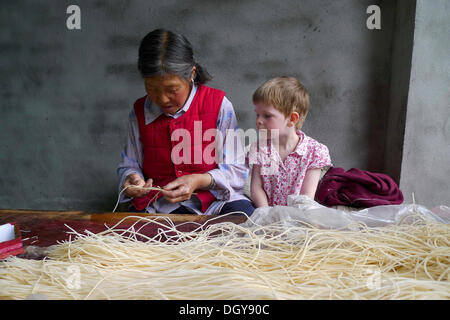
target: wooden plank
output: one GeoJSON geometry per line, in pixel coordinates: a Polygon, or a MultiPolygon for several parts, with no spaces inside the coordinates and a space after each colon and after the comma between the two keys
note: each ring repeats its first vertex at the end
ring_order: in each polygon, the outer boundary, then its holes
{"type": "MultiPolygon", "coordinates": [[[[173,222],[185,222],[189,221],[201,223],[206,221],[212,217],[210,216],[191,214],[150,214],[144,213],[122,212],[113,213],[111,212],[100,212],[68,211],[57,211],[35,210],[20,210],[2,209],[0,212],[0,222],[9,219],[29,219],[33,218],[46,219],[55,219],[64,220],[68,219],[73,220],[88,220],[98,222],[114,223],[119,221],[128,216],[152,218],[162,220],[169,218],[173,222]]],[[[134,220],[138,220],[140,218],[134,218],[134,220]]]]}
{"type": "Polygon", "coordinates": [[[123,219],[128,217],[127,221],[136,221],[143,217],[162,221],[169,219],[174,223],[191,222],[203,223],[207,221],[210,217],[204,215],[186,214],[153,214],[137,213],[121,212],[119,213],[94,213],[90,215],[90,221],[102,222],[109,223],[117,223],[123,219]]]}
{"type": "Polygon", "coordinates": [[[11,217],[22,217],[26,218],[27,216],[31,218],[32,217],[38,217],[44,219],[82,219],[80,220],[90,219],[90,213],[81,211],[61,211],[39,210],[34,210],[0,209],[0,219],[4,220],[11,217]]]}
{"type": "MultiPolygon", "coordinates": [[[[110,212],[57,211],[41,210],[20,210],[2,209],[0,212],[0,224],[15,222],[19,225],[24,241],[24,246],[30,245],[37,246],[48,246],[70,238],[69,233],[71,229],[78,233],[84,233],[86,230],[95,233],[101,232],[121,222],[117,227],[125,230],[138,221],[143,217],[154,219],[166,225],[169,225],[168,218],[172,224],[182,226],[180,231],[191,231],[195,229],[200,225],[227,221],[239,224],[246,220],[246,216],[242,215],[232,215],[223,217],[219,216],[212,216],[184,214],[152,214],[125,212],[114,213],[110,212]]],[[[160,225],[150,225],[145,228],[140,229],[140,233],[149,236],[153,236],[157,233],[157,229],[161,227],[160,225]]],[[[145,222],[137,222],[142,226],[145,222]]]]}
{"type": "MultiPolygon", "coordinates": [[[[211,216],[191,214],[150,214],[144,213],[122,212],[113,213],[111,212],[95,212],[73,211],[58,211],[36,210],[23,210],[1,209],[0,212],[0,223],[6,223],[15,220],[25,221],[33,219],[71,220],[81,220],[106,223],[116,223],[125,218],[130,216],[129,221],[135,221],[142,217],[155,219],[156,220],[164,220],[169,218],[174,223],[190,222],[203,223],[213,218],[217,218],[219,216],[211,216]]],[[[232,221],[236,221],[236,223],[240,223],[246,220],[245,216],[235,215],[223,218],[232,221]]]]}

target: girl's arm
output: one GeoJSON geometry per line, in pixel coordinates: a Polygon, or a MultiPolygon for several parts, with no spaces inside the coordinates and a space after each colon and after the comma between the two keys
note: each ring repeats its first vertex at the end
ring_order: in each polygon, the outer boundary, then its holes
{"type": "Polygon", "coordinates": [[[269,206],[267,196],[263,188],[261,176],[260,172],[261,170],[261,166],[259,165],[254,164],[253,167],[252,172],[250,190],[251,188],[251,197],[256,207],[264,207],[269,206]]]}
{"type": "Polygon", "coordinates": [[[306,171],[306,173],[302,186],[300,194],[309,196],[313,201],[315,196],[315,195],[320,178],[321,170],[322,169],[313,168],[315,169],[310,169],[306,171]]]}

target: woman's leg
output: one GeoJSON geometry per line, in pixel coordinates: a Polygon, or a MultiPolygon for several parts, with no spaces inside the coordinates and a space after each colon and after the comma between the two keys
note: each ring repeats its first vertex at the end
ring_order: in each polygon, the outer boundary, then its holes
{"type": "Polygon", "coordinates": [[[185,207],[186,206],[181,205],[180,207],[176,209],[169,213],[172,214],[196,214],[185,207]]]}
{"type": "MultiPolygon", "coordinates": [[[[195,214],[195,213],[189,210],[184,206],[180,206],[180,207],[176,209],[169,213],[174,214],[195,214]]],[[[140,213],[144,213],[147,211],[145,210],[140,211],[136,209],[133,205],[130,205],[129,210],[128,208],[127,212],[140,213]]]]}
{"type": "Polygon", "coordinates": [[[144,213],[147,211],[145,210],[140,211],[136,209],[133,205],[130,205],[130,206],[127,211],[127,212],[140,213],[144,213]]]}
{"type": "Polygon", "coordinates": [[[249,200],[237,200],[225,204],[222,208],[219,214],[224,214],[234,212],[238,213],[239,212],[244,212],[247,216],[251,216],[253,212],[255,209],[252,204],[249,200]]]}

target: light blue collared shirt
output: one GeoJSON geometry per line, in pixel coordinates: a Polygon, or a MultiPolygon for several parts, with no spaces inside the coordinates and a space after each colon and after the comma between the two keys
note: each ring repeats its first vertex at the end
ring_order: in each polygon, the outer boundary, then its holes
{"type": "MultiPolygon", "coordinates": [[[[150,213],[169,213],[178,208],[182,205],[188,207],[193,213],[209,215],[218,213],[225,203],[237,200],[247,199],[243,194],[243,189],[248,177],[249,169],[245,163],[245,156],[240,139],[236,135],[232,134],[238,129],[238,124],[232,104],[225,96],[218,115],[216,126],[217,130],[222,134],[222,158],[218,164],[218,168],[209,171],[216,183],[210,191],[216,198],[204,214],[200,210],[201,206],[199,200],[194,196],[189,200],[183,202],[171,204],[163,196],[147,207],[146,211],[150,213]],[[226,152],[230,145],[237,147],[237,152],[226,152]],[[234,143],[229,143],[232,138],[234,143]]],[[[117,168],[117,173],[119,177],[119,192],[121,191],[125,178],[132,173],[136,173],[144,178],[142,170],[143,158],[143,154],[137,118],[133,107],[129,115],[128,135],[127,142],[122,152],[122,161],[117,168]]],[[[160,108],[156,105],[147,97],[144,104],[145,125],[151,123],[163,113],[160,108]]],[[[174,115],[166,114],[166,115],[174,118],[178,118],[188,110],[194,98],[198,87],[194,85],[186,102],[182,108],[174,115]]],[[[126,202],[131,200],[122,193],[120,202],[126,202]]]]}

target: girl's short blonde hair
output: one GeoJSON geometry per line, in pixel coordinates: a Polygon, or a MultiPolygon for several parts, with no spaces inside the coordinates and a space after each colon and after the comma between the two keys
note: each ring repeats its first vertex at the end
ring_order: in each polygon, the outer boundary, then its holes
{"type": "Polygon", "coordinates": [[[253,95],[253,103],[263,103],[267,105],[271,105],[276,109],[281,112],[288,118],[292,112],[296,112],[301,116],[296,126],[299,130],[301,128],[308,112],[310,104],[309,94],[305,87],[294,77],[277,77],[267,81],[256,90],[253,95]]]}

